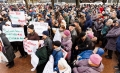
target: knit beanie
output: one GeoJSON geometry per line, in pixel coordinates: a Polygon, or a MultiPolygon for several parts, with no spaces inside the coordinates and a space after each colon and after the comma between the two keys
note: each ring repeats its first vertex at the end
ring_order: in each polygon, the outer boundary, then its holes
{"type": "Polygon", "coordinates": [[[68,36],[70,35],[70,31],[69,30],[65,30],[64,33],[67,37],[68,36]]]}
{"type": "Polygon", "coordinates": [[[102,48],[98,48],[98,50],[96,54],[99,54],[101,57],[104,53],[104,50],[102,48]]]}
{"type": "Polygon", "coordinates": [[[97,54],[93,54],[90,56],[90,60],[93,64],[98,65],[101,63],[102,59],[102,57],[97,54]]]}
{"type": "Polygon", "coordinates": [[[43,33],[41,34],[48,36],[49,36],[49,32],[47,31],[43,31],[43,33]]]}

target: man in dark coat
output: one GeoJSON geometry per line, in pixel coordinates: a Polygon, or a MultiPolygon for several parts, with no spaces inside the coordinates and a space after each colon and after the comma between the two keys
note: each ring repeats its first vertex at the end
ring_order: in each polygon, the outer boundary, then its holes
{"type": "Polygon", "coordinates": [[[90,38],[87,37],[85,32],[81,32],[83,33],[80,33],[79,39],[75,48],[76,52],[76,56],[77,55],[83,51],[88,50],[92,50],[93,49],[92,44],[92,40],[91,42],[90,38]]]}
{"type": "Polygon", "coordinates": [[[50,56],[52,52],[52,41],[49,37],[49,31],[43,31],[42,35],[43,34],[42,38],[43,36],[45,46],[46,46],[48,53],[47,51],[48,56],[50,56]]]}
{"type": "Polygon", "coordinates": [[[14,66],[14,61],[15,55],[13,51],[13,49],[9,41],[5,35],[4,33],[0,33],[0,37],[3,43],[5,50],[3,53],[6,57],[8,60],[8,64],[5,66],[9,66],[7,67],[10,68],[14,66]]]}
{"type": "Polygon", "coordinates": [[[34,29],[34,25],[29,25],[27,31],[28,29],[28,33],[27,38],[29,40],[40,40],[39,36],[38,35],[35,31],[34,29]]]}
{"type": "Polygon", "coordinates": [[[48,60],[47,50],[45,46],[44,47],[43,43],[40,43],[41,47],[38,48],[36,52],[37,57],[39,58],[39,62],[37,68],[36,67],[37,73],[43,73],[44,68],[48,60]]]}

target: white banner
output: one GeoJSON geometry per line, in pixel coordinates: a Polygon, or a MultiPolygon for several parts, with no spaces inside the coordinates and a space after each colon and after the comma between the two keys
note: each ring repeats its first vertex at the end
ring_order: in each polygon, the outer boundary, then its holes
{"type": "Polygon", "coordinates": [[[25,41],[24,39],[23,44],[24,48],[25,52],[26,52],[31,55],[33,53],[35,53],[38,48],[38,41],[28,40],[25,41]]]}
{"type": "Polygon", "coordinates": [[[53,41],[60,41],[61,43],[61,37],[62,39],[61,32],[60,34],[59,29],[56,29],[56,32],[54,36],[53,41]]]}
{"type": "Polygon", "coordinates": [[[19,41],[23,41],[25,37],[24,33],[24,29],[22,27],[14,28],[7,26],[3,26],[3,33],[7,34],[6,35],[6,36],[10,42],[19,41]]]}
{"type": "Polygon", "coordinates": [[[31,71],[35,71],[36,68],[39,62],[39,59],[34,52],[33,54],[32,52],[31,57],[31,63],[33,67],[31,70],[31,71]]]}
{"type": "Polygon", "coordinates": [[[12,24],[23,25],[25,25],[26,24],[25,15],[23,11],[10,11],[9,14],[10,18],[12,22],[12,24]]]}
{"type": "Polygon", "coordinates": [[[35,32],[40,36],[42,36],[42,32],[48,30],[48,23],[44,23],[36,22],[30,22],[30,26],[32,23],[34,26],[35,32]]]}
{"type": "Polygon", "coordinates": [[[53,73],[54,72],[53,69],[54,63],[54,59],[52,55],[50,55],[49,60],[46,65],[43,71],[43,73],[53,73]]]}

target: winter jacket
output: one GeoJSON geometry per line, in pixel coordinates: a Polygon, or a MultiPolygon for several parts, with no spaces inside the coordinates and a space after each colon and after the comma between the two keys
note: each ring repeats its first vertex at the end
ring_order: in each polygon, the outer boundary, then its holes
{"type": "Polygon", "coordinates": [[[50,56],[52,52],[52,41],[48,36],[44,41],[44,45],[45,45],[47,49],[47,53],[49,57],[50,56]]]}
{"type": "Polygon", "coordinates": [[[83,31],[86,31],[86,29],[92,27],[92,20],[90,16],[88,16],[87,15],[86,20],[83,31]]]}
{"type": "Polygon", "coordinates": [[[89,59],[89,57],[93,54],[93,50],[86,50],[82,52],[78,55],[77,59],[79,60],[88,59],[89,59]]]}
{"type": "Polygon", "coordinates": [[[8,62],[10,62],[14,60],[15,56],[13,49],[8,39],[3,32],[2,34],[1,32],[0,37],[3,43],[5,50],[3,53],[6,57],[8,60],[8,62]]]}
{"type": "Polygon", "coordinates": [[[37,73],[42,73],[44,68],[46,64],[48,59],[48,55],[47,54],[46,55],[47,51],[46,47],[40,47],[42,48],[38,48],[36,52],[37,57],[39,58],[39,62],[37,67],[36,70],[37,68],[37,73]]]}
{"type": "Polygon", "coordinates": [[[83,41],[80,39],[77,43],[79,53],[86,50],[92,50],[93,49],[92,44],[92,42],[89,37],[86,37],[85,41],[83,41]]]}
{"type": "Polygon", "coordinates": [[[54,71],[55,71],[59,72],[58,65],[58,61],[61,59],[59,58],[63,58],[63,54],[60,47],[59,46],[60,50],[55,51],[57,50],[53,50],[52,54],[54,58],[54,71]]]}
{"type": "Polygon", "coordinates": [[[105,66],[101,63],[99,67],[93,67],[88,64],[88,59],[83,59],[85,60],[81,60],[76,62],[76,67],[73,68],[73,73],[101,73],[103,71],[104,67],[105,66]]]}
{"type": "Polygon", "coordinates": [[[116,49],[119,53],[120,51],[120,35],[117,39],[116,44],[116,49]]]}
{"type": "Polygon", "coordinates": [[[120,27],[118,27],[114,26],[108,33],[106,36],[108,41],[105,47],[107,49],[111,50],[116,51],[116,43],[117,39],[120,35],[120,27]]]}
{"type": "Polygon", "coordinates": [[[37,33],[35,32],[32,33],[27,35],[28,40],[40,40],[40,39],[37,33]]]}
{"type": "Polygon", "coordinates": [[[68,53],[67,60],[70,61],[71,55],[72,44],[71,37],[66,37],[68,38],[62,39],[62,43],[61,41],[62,45],[63,46],[65,47],[63,49],[68,53]]]}

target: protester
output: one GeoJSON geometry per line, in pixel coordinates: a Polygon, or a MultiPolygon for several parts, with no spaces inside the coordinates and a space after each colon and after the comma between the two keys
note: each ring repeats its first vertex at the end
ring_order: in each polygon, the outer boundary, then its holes
{"type": "Polygon", "coordinates": [[[37,68],[36,67],[37,73],[43,73],[43,70],[48,60],[47,50],[45,46],[44,47],[44,42],[45,41],[41,40],[39,41],[40,45],[36,52],[37,57],[39,58],[39,62],[37,68]]]}
{"type": "Polygon", "coordinates": [[[108,59],[112,59],[113,50],[114,51],[116,51],[116,42],[119,35],[120,37],[120,20],[118,20],[117,22],[116,20],[115,26],[107,33],[106,37],[108,40],[107,44],[106,44],[105,48],[108,49],[108,55],[107,55],[104,57],[108,59]]]}
{"type": "MultiPolygon", "coordinates": [[[[13,49],[9,41],[5,35],[4,33],[0,33],[0,37],[3,43],[4,47],[3,54],[5,55],[8,60],[8,64],[6,65],[8,68],[12,68],[14,65],[14,61],[15,55],[13,51],[13,49]]],[[[1,32],[1,31],[0,30],[0,32],[1,32]]]]}
{"type": "Polygon", "coordinates": [[[52,41],[49,36],[49,32],[47,31],[43,31],[42,35],[43,33],[43,36],[42,37],[44,41],[44,45],[46,46],[47,50],[48,57],[49,56],[50,56],[52,52],[52,41]]]}
{"type": "Polygon", "coordinates": [[[91,42],[90,38],[87,37],[85,32],[81,32],[83,33],[80,33],[80,35],[75,48],[76,52],[76,56],[77,55],[82,52],[86,50],[92,50],[93,49],[92,44],[92,40],[91,42]]]}
{"type": "Polygon", "coordinates": [[[54,41],[53,43],[53,47],[54,49],[52,53],[52,54],[54,58],[54,65],[53,69],[54,67],[54,72],[55,72],[59,73],[58,64],[58,60],[59,62],[60,58],[63,58],[63,54],[61,50],[62,48],[61,49],[61,45],[60,41],[54,41]]]}
{"type": "Polygon", "coordinates": [[[102,56],[101,58],[98,54],[94,54],[90,56],[90,59],[86,59],[78,61],[75,62],[75,67],[73,69],[73,73],[84,73],[82,72],[87,73],[89,73],[87,72],[92,73],[101,73],[103,71],[104,65],[102,63],[102,56]]]}
{"type": "Polygon", "coordinates": [[[104,50],[101,48],[97,47],[93,50],[87,50],[82,52],[77,56],[77,60],[89,59],[92,54],[97,54],[101,56],[104,54],[104,50]]]}
{"type": "Polygon", "coordinates": [[[31,40],[40,40],[39,36],[38,35],[35,31],[34,29],[34,25],[29,25],[27,31],[28,29],[28,34],[26,39],[31,40]]]}
{"type": "Polygon", "coordinates": [[[67,57],[67,61],[70,63],[71,58],[71,54],[72,44],[71,35],[69,30],[65,30],[63,33],[65,34],[62,35],[62,39],[61,43],[63,47],[64,50],[68,53],[67,57]]]}
{"type": "Polygon", "coordinates": [[[71,68],[68,64],[67,61],[63,58],[61,58],[58,62],[59,73],[71,73],[72,71],[71,72],[71,68]]]}

